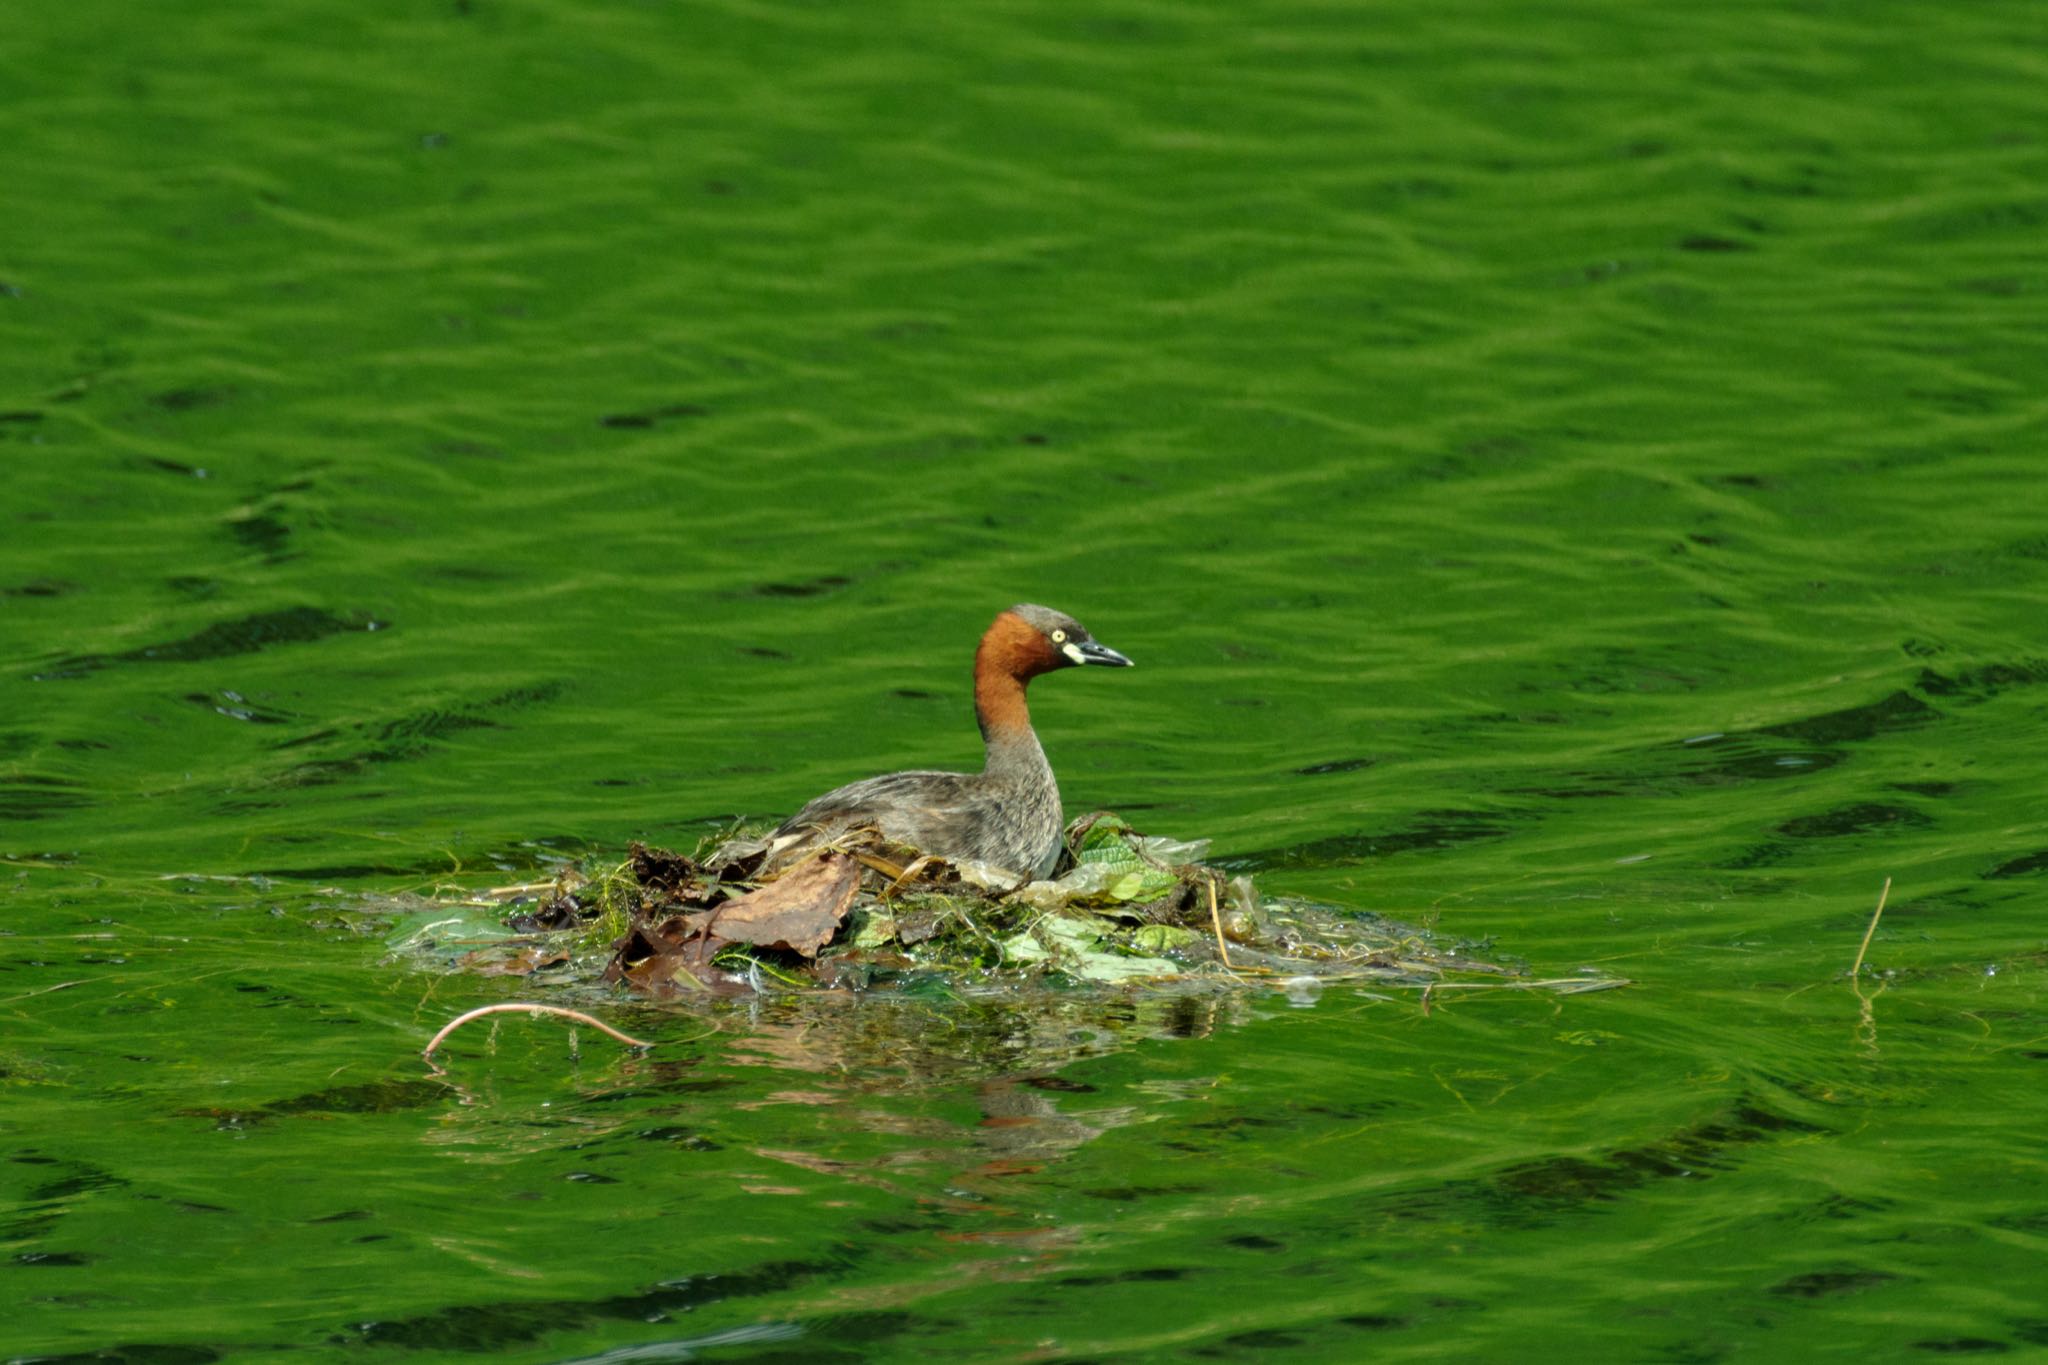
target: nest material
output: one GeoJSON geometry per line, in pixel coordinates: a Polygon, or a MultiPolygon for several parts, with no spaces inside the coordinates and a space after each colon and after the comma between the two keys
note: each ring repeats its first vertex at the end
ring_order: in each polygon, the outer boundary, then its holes
{"type": "Polygon", "coordinates": [[[1431,934],[1380,917],[1302,901],[1261,899],[1250,879],[1205,864],[1207,845],[1139,834],[1114,815],[1095,814],[1072,823],[1059,876],[1028,882],[997,868],[924,856],[857,829],[782,866],[763,839],[729,839],[691,857],[634,843],[627,861],[595,872],[568,872],[513,914],[503,935],[458,959],[465,969],[525,974],[603,959],[602,980],[648,994],[759,989],[771,978],[792,984],[860,988],[925,982],[1045,978],[1112,983],[1283,979],[1290,983],[1348,979],[1412,986],[1452,985],[1452,975],[1502,985],[1578,991],[1622,984],[1608,977],[1532,981],[1521,969],[1438,944],[1431,934]]]}

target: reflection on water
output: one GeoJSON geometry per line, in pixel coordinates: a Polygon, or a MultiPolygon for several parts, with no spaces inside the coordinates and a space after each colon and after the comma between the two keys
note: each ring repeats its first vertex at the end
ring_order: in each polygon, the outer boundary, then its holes
{"type": "Polygon", "coordinates": [[[293,1097],[233,1117],[245,1123],[285,1114],[344,1112],[362,1106],[432,1109],[437,1123],[423,1135],[431,1143],[462,1147],[475,1159],[489,1161],[622,1135],[641,1141],[683,1142],[686,1130],[644,1126],[643,1100],[675,1100],[691,1107],[752,1113],[795,1105],[828,1112],[830,1120],[900,1137],[927,1137],[929,1146],[863,1162],[840,1161],[792,1151],[764,1152],[779,1160],[852,1178],[866,1167],[960,1161],[963,1150],[982,1154],[985,1166],[1049,1162],[1140,1114],[1135,1108],[1091,1106],[1085,1120],[1061,1113],[1061,1096],[1095,1092],[1060,1075],[1075,1063],[1115,1055],[1145,1042],[1199,1040],[1251,1017],[1258,1007],[1247,993],[1158,995],[1017,989],[981,998],[860,997],[846,992],[776,994],[669,1019],[669,1032],[689,1019],[696,1041],[679,1044],[698,1055],[676,1058],[667,1044],[653,1052],[585,1057],[571,1036],[576,1068],[599,1070],[600,1084],[583,1083],[574,1102],[548,1101],[546,1115],[510,1113],[493,1077],[503,1066],[548,1066],[546,1042],[520,1041],[516,1060],[501,1055],[500,1032],[524,1025],[478,1025],[489,1033],[480,1055],[448,1060],[432,1081],[391,1082],[293,1097]],[[886,1101],[955,1091],[973,1095],[978,1118],[964,1128],[952,1119],[900,1120],[886,1101]]]}

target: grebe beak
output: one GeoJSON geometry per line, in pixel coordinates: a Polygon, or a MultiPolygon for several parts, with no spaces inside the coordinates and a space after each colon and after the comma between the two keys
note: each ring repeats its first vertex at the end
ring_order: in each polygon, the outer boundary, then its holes
{"type": "Polygon", "coordinates": [[[1100,665],[1122,667],[1132,667],[1132,660],[1117,651],[1092,640],[1082,643],[1068,643],[1062,646],[1062,651],[1075,665],[1100,665]]]}

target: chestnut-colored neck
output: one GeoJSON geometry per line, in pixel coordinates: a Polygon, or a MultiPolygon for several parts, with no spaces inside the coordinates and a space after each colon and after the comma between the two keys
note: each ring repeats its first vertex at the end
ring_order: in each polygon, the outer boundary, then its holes
{"type": "Polygon", "coordinates": [[[974,692],[977,720],[993,763],[999,750],[1021,743],[1036,747],[1026,702],[1026,686],[1030,678],[1057,666],[1041,633],[1008,611],[999,614],[982,639],[975,655],[974,692]]]}

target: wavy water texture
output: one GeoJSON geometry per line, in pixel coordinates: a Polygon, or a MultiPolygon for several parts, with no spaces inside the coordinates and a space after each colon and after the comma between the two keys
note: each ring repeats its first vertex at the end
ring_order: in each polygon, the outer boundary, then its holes
{"type": "Polygon", "coordinates": [[[2048,1344],[2042,930],[2048,375],[2048,63],[2037,6],[1174,4],[816,5],[304,0],[169,16],[87,0],[9,15],[0,275],[0,1087],[0,1250],[10,1359],[656,1360],[1717,1359],[2015,1353],[2048,1344]],[[639,839],[679,846],[873,772],[978,762],[967,671],[977,632],[1019,599],[1068,609],[1138,665],[1041,679],[1031,705],[1071,812],[1111,807],[1285,893],[1356,906],[1558,975],[1594,966],[1636,987],[1566,1000],[1267,989],[1158,997],[768,998],[703,1007],[578,1000],[664,1045],[636,1058],[539,1023],[476,1031],[432,1077],[405,1060],[449,1016],[548,982],[426,978],[385,959],[373,904],[531,877],[639,839]],[[1885,878],[1893,890],[1857,988],[1844,979],[1885,878]]]}

